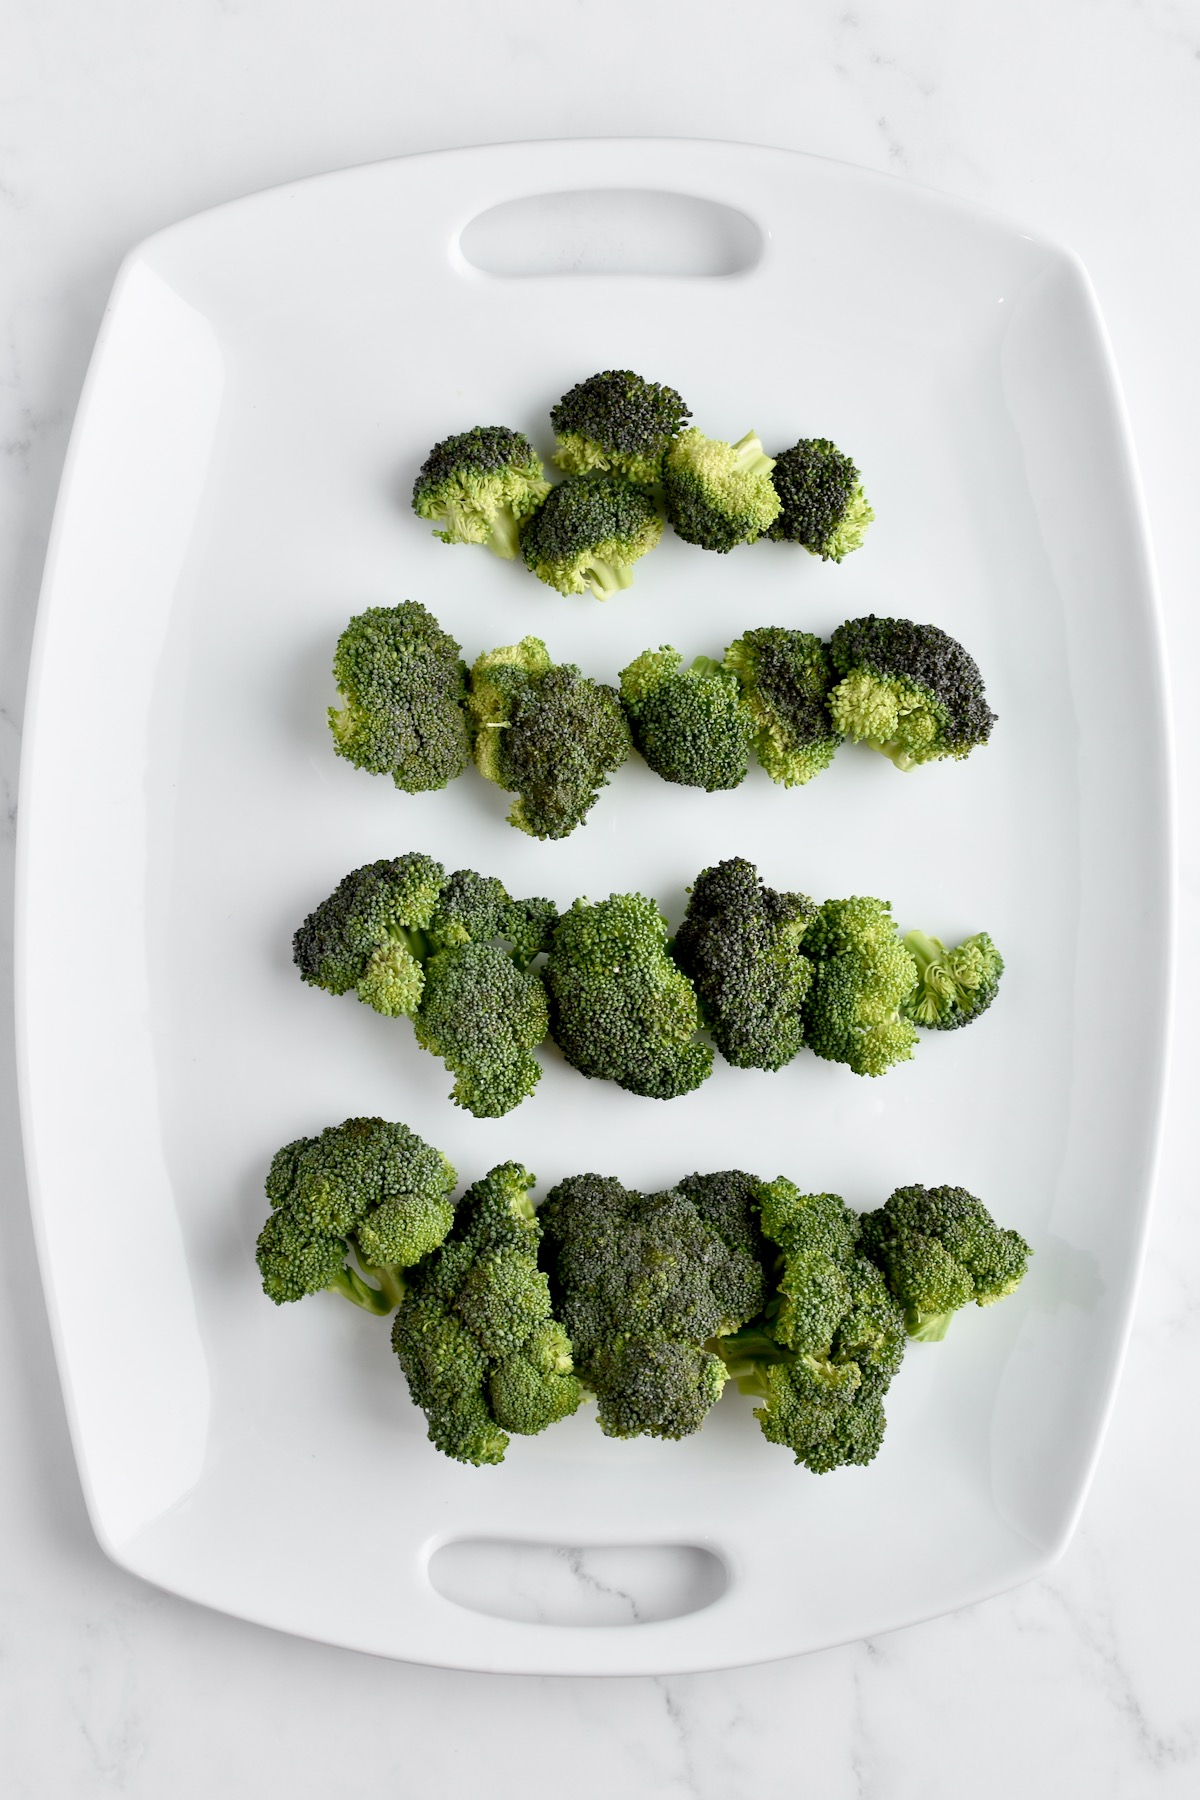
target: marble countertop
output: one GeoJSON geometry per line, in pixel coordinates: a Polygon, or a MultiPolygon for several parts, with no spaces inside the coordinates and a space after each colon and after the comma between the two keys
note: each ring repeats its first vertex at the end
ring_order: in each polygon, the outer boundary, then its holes
{"type": "MultiPolygon", "coordinates": [[[[310,173],[418,150],[535,137],[625,135],[711,136],[804,150],[889,172],[1006,213],[1080,253],[1094,280],[1122,376],[1147,498],[1176,689],[1198,642],[1190,541],[1198,468],[1200,245],[1195,226],[1200,144],[1200,9],[1170,0],[1017,0],[1007,7],[764,0],[740,22],[715,0],[520,0],[504,10],[456,0],[434,10],[403,0],[347,0],[337,8],[282,0],[12,0],[5,10],[0,143],[0,774],[5,869],[11,869],[23,696],[42,560],[72,417],[102,309],[122,254],[145,235],[220,201],[310,173]]],[[[942,1796],[1190,1796],[1200,1784],[1200,1712],[1192,1647],[1200,1587],[1194,1520],[1199,1464],[1188,1413],[1200,1360],[1200,1229],[1192,1209],[1190,1142],[1196,1052],[1179,1032],[1154,1225],[1128,1360],[1095,1480],[1074,1542],[1049,1575],[989,1602],[890,1635],[784,1663],[703,1676],[600,1680],[477,1676],[388,1663],[271,1633],[159,1593],[108,1564],[91,1535],[71,1455],[25,1207],[11,1046],[0,1049],[1,1173],[7,1203],[0,1324],[0,1430],[8,1450],[0,1483],[0,1751],[11,1796],[324,1796],[376,1791],[607,1796],[942,1800],[942,1796]]],[[[1197,991],[1197,760],[1178,690],[1181,847],[1179,1018],[1197,991]]],[[[86,920],[72,954],[87,959],[86,920]]]]}

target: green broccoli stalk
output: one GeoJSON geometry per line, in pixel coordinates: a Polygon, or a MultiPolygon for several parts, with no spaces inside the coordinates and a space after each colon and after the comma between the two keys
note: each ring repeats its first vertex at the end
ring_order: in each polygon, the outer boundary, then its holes
{"type": "Polygon", "coordinates": [[[345,876],[331,895],[306,918],[293,937],[293,956],[302,979],[337,996],[354,990],[360,1000],[387,1016],[412,1015],[419,1004],[424,985],[423,963],[429,948],[426,929],[431,922],[445,878],[443,866],[424,854],[414,852],[397,859],[385,859],[362,867],[345,876]]]}
{"type": "Polygon", "coordinates": [[[663,482],[668,519],[679,536],[706,549],[724,553],[743,543],[752,542],[769,530],[782,506],[770,479],[774,461],[765,454],[757,434],[749,432],[735,444],[709,438],[693,427],[676,438],[663,458],[663,482]]]}
{"type": "Polygon", "coordinates": [[[594,469],[606,470],[639,484],[652,485],[659,482],[663,455],[691,413],[675,389],[646,381],[629,370],[610,370],[594,375],[570,389],[549,413],[558,443],[553,461],[567,474],[582,474],[594,469]]]}
{"type": "Polygon", "coordinates": [[[788,787],[805,783],[829,766],[842,739],[831,723],[825,702],[835,677],[826,646],[817,635],[775,627],[748,630],[725,651],[724,664],[738,680],[752,723],[752,745],[758,760],[772,780],[788,787]]]}
{"type": "Polygon", "coordinates": [[[1014,1230],[1000,1228],[982,1202],[958,1186],[927,1189],[919,1184],[895,1190],[884,1206],[861,1217],[862,1250],[881,1271],[889,1290],[903,1310],[907,1335],[925,1341],[941,1341],[956,1310],[968,1304],[990,1305],[1016,1291],[1025,1273],[1032,1247],[1014,1230]]]}
{"type": "Polygon", "coordinates": [[[803,1011],[807,1044],[822,1058],[847,1064],[856,1074],[878,1076],[896,1063],[912,1058],[918,1034],[900,1010],[917,983],[916,963],[899,938],[888,902],[868,897],[825,901],[804,933],[801,950],[813,962],[814,980],[803,1011]]]}
{"type": "Polygon", "coordinates": [[[520,1164],[500,1164],[467,1190],[459,1205],[452,1232],[442,1246],[413,1273],[394,1322],[392,1342],[415,1404],[425,1413],[430,1441],[445,1455],[476,1466],[501,1462],[511,1434],[532,1435],[576,1411],[582,1397],[567,1333],[553,1315],[547,1277],[538,1269],[538,1249],[542,1233],[527,1193],[534,1179],[520,1164]]]}
{"type": "Polygon", "coordinates": [[[860,546],[874,514],[864,495],[858,470],[852,460],[826,439],[803,439],[777,456],[771,478],[781,502],[781,511],[769,529],[771,538],[800,544],[812,554],[838,562],[860,546]]]}
{"type": "Polygon", "coordinates": [[[549,490],[540,460],[525,435],[501,426],[477,427],[437,443],[421,467],[414,484],[412,506],[420,518],[445,524],[434,535],[447,543],[483,544],[503,559],[512,560],[517,552],[520,523],[536,510],[549,490]]]}
{"type": "Polygon", "coordinates": [[[404,1297],[404,1273],[443,1242],[452,1224],[455,1172],[444,1155],[403,1125],[374,1118],[352,1118],[311,1138],[300,1138],[275,1153],[264,1188],[273,1209],[257,1241],[257,1259],[265,1294],[278,1305],[321,1291],[335,1291],[370,1313],[390,1313],[404,1297]],[[359,1270],[346,1259],[356,1257],[359,1270]]]}
{"type": "Polygon", "coordinates": [[[582,675],[575,665],[554,665],[542,640],[527,636],[520,644],[490,651],[477,658],[471,673],[468,705],[475,762],[481,773],[499,787],[517,795],[508,823],[539,839],[562,839],[584,821],[600,790],[631,753],[630,734],[615,690],[582,675]]]}
{"type": "Polygon", "coordinates": [[[836,730],[855,741],[865,742],[904,771],[928,761],[944,758],[961,759],[988,740],[996,718],[987,705],[980,670],[961,644],[935,626],[870,615],[839,625],[830,642],[830,657],[839,680],[828,696],[829,714],[836,730]]]}
{"type": "Polygon", "coordinates": [[[539,579],[565,596],[590,592],[602,600],[631,585],[633,565],[659,543],[663,524],[654,503],[641,488],[612,473],[594,471],[570,477],[552,490],[521,531],[521,545],[526,565],[539,579]]]}
{"type": "Polygon", "coordinates": [[[954,1030],[973,1022],[990,1006],[997,993],[1005,962],[988,934],[979,932],[949,951],[941,941],[917,930],[904,935],[903,943],[917,965],[917,985],[901,1006],[902,1015],[925,1029],[954,1030]]]}
{"type": "Polygon", "coordinates": [[[336,754],[373,774],[390,774],[398,788],[412,793],[442,789],[463,771],[471,755],[465,711],[466,671],[458,643],[442,630],[431,614],[418,602],[404,602],[393,608],[375,607],[352,618],[338,640],[332,670],[344,704],[327,711],[336,754]]]}
{"type": "Polygon", "coordinates": [[[684,670],[680,653],[669,645],[643,652],[620,673],[621,695],[636,748],[653,771],[665,780],[714,792],[739,786],[748,771],[751,721],[736,679],[716,661],[700,656],[684,670]]]}
{"type": "Polygon", "coordinates": [[[569,1063],[587,1077],[612,1080],[628,1092],[666,1100],[696,1089],[712,1072],[713,1050],[697,1040],[700,1016],[693,986],[666,954],[667,922],[653,901],[639,894],[624,894],[594,904],[578,899],[558,923],[544,973],[550,1004],[550,1033],[569,1063]]]}

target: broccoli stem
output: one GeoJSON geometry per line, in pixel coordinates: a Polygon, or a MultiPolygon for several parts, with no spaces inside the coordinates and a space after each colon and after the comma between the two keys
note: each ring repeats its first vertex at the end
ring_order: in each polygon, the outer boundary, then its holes
{"type": "Polygon", "coordinates": [[[514,560],[519,546],[518,524],[510,506],[504,505],[497,509],[485,546],[503,560],[514,560]]]}
{"type": "Polygon", "coordinates": [[[385,1270],[372,1270],[381,1280],[381,1286],[377,1289],[365,1281],[347,1263],[329,1285],[329,1290],[338,1293],[374,1316],[385,1316],[394,1310],[403,1296],[403,1286],[399,1285],[399,1291],[393,1300],[388,1289],[396,1289],[399,1280],[392,1271],[387,1271],[388,1279],[387,1288],[382,1284],[385,1270]]]}
{"type": "Polygon", "coordinates": [[[775,467],[775,460],[764,453],[760,437],[752,430],[733,445],[736,456],[737,471],[755,475],[768,473],[775,467]]]}
{"type": "Polygon", "coordinates": [[[945,948],[939,941],[918,930],[913,930],[905,934],[903,941],[905,947],[917,962],[919,977],[923,979],[926,971],[931,965],[943,959],[946,953],[945,948]]]}
{"type": "Polygon", "coordinates": [[[632,585],[632,569],[628,564],[618,563],[614,564],[601,559],[597,559],[580,572],[598,599],[603,599],[632,585]]]}
{"type": "Polygon", "coordinates": [[[945,1338],[950,1323],[954,1316],[954,1309],[939,1313],[923,1312],[915,1308],[908,1308],[905,1312],[905,1327],[907,1335],[914,1340],[928,1342],[938,1342],[945,1338]]]}

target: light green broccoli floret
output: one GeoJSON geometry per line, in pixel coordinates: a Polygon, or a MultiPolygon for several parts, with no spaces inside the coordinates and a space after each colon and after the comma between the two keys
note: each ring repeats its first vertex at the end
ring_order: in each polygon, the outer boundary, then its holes
{"type": "Polygon", "coordinates": [[[505,427],[477,427],[437,443],[424,462],[414,484],[412,505],[419,517],[444,524],[434,535],[447,543],[482,544],[506,560],[516,556],[520,523],[536,510],[549,490],[540,460],[525,435],[505,427]]]}
{"type": "Polygon", "coordinates": [[[782,505],[770,478],[774,460],[765,454],[757,434],[749,432],[735,444],[709,438],[693,427],[676,438],[663,459],[663,481],[668,518],[679,537],[712,551],[725,552],[764,535],[778,516],[782,505]]]}
{"type": "Polygon", "coordinates": [[[807,928],[802,943],[803,953],[813,961],[814,981],[805,1005],[805,1028],[808,1045],[822,1058],[847,1064],[856,1074],[876,1076],[913,1055],[918,1034],[900,1010],[917,983],[916,963],[899,938],[888,902],[869,897],[825,901],[807,928]]]}
{"type": "Polygon", "coordinates": [[[1005,964],[989,934],[978,933],[949,950],[941,941],[917,930],[904,934],[904,946],[914,958],[918,973],[917,984],[901,1007],[904,1016],[922,1028],[944,1030],[958,1029],[976,1020],[994,1001],[1005,964]]]}
{"type": "Polygon", "coordinates": [[[521,545],[526,565],[537,578],[566,596],[590,592],[602,600],[632,584],[634,564],[659,543],[663,525],[656,506],[643,489],[617,475],[594,471],[570,477],[554,488],[521,531],[521,545]]]}
{"type": "Polygon", "coordinates": [[[608,370],[593,376],[569,390],[549,414],[557,437],[556,464],[568,474],[581,474],[594,469],[607,470],[640,484],[655,484],[660,478],[663,454],[691,413],[675,389],[648,381],[629,370],[608,370]]]}
{"type": "Polygon", "coordinates": [[[716,661],[700,656],[685,670],[681,654],[670,645],[643,652],[620,673],[621,695],[636,747],[650,767],[663,779],[713,792],[739,786],[748,770],[751,721],[736,679],[716,661]]]}
{"type": "Polygon", "coordinates": [[[919,1184],[895,1190],[883,1207],[862,1217],[862,1249],[881,1270],[890,1291],[904,1311],[905,1326],[911,1337],[934,1342],[944,1337],[955,1311],[966,1304],[988,1305],[1014,1292],[1023,1278],[1032,1249],[1016,1230],[1000,1228],[982,1202],[958,1186],[927,1189],[919,1184]]]}
{"type": "Polygon", "coordinates": [[[988,740],[997,716],[988,708],[980,669],[961,644],[936,626],[870,615],[845,622],[833,633],[828,651],[838,680],[827,697],[830,717],[836,731],[885,755],[901,771],[941,758],[961,759],[988,740]]]}
{"type": "Polygon", "coordinates": [[[775,627],[748,630],[726,650],[724,663],[737,679],[752,720],[754,754],[772,780],[787,786],[804,784],[829,766],[842,739],[830,721],[825,701],[835,677],[826,646],[817,635],[775,627]]]}

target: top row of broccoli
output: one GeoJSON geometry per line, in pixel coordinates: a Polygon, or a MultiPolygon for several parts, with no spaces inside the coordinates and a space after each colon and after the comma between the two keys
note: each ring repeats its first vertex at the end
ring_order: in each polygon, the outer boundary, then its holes
{"type": "Polygon", "coordinates": [[[590,591],[601,600],[631,584],[633,564],[660,541],[664,514],[679,537],[720,554],[764,536],[798,544],[821,558],[838,562],[861,544],[872,516],[855,463],[826,438],[803,439],[771,458],[753,431],[731,444],[685,426],[691,412],[677,391],[627,370],[607,370],[573,387],[550,411],[557,446],[552,459],[567,478],[554,487],[545,478],[542,462],[525,434],[500,426],[479,426],[435,444],[416,477],[412,502],[417,515],[442,527],[435,534],[447,543],[481,543],[506,560],[519,553],[536,577],[566,596],[590,591]]]}

